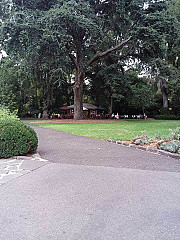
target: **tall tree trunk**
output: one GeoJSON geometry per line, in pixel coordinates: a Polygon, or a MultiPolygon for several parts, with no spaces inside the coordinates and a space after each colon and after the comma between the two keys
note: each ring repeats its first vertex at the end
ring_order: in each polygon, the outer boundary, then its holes
{"type": "Polygon", "coordinates": [[[83,119],[83,86],[85,75],[85,71],[84,71],[82,66],[83,58],[81,50],[81,44],[77,44],[77,48],[75,64],[75,82],[73,90],[74,90],[74,118],[75,120],[79,120],[83,119]]]}
{"type": "Polygon", "coordinates": [[[83,119],[83,85],[85,73],[81,72],[79,73],[76,69],[76,75],[75,82],[73,90],[74,90],[74,118],[75,120],[79,120],[83,119]]]}
{"type": "Polygon", "coordinates": [[[168,96],[166,88],[164,86],[163,79],[160,79],[160,86],[162,94],[163,102],[163,108],[168,108],[168,96]]]}
{"type": "Polygon", "coordinates": [[[113,111],[113,97],[111,95],[111,102],[109,108],[109,114],[112,115],[113,111]]]}
{"type": "Polygon", "coordinates": [[[46,96],[46,98],[43,102],[43,113],[42,117],[45,119],[48,119],[48,112],[50,104],[50,93],[48,92],[46,96]]]}

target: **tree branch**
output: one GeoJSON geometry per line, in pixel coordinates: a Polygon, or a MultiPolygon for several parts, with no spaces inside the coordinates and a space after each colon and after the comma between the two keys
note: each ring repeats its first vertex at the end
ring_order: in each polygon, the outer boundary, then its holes
{"type": "Polygon", "coordinates": [[[126,52],[126,53],[121,55],[115,54],[111,53],[113,54],[110,54],[110,56],[120,59],[123,59],[127,57],[127,56],[131,56],[132,55],[131,52],[134,47],[134,45],[131,45],[127,51],[126,52]]]}
{"type": "MultiPolygon", "coordinates": [[[[77,65],[75,57],[70,53],[68,55],[70,59],[77,69],[77,65]]],[[[68,44],[65,45],[67,50],[70,52],[70,46],[69,48],[68,44]]]]}
{"type": "Polygon", "coordinates": [[[74,56],[72,54],[68,54],[69,57],[75,66],[76,68],[77,66],[76,61],[74,56]]]}
{"type": "Polygon", "coordinates": [[[96,61],[101,58],[103,58],[107,56],[109,54],[117,50],[122,47],[133,38],[132,37],[131,35],[129,38],[123,41],[119,44],[114,47],[111,48],[103,52],[99,52],[93,56],[93,58],[88,62],[88,66],[89,66],[96,61]]]}

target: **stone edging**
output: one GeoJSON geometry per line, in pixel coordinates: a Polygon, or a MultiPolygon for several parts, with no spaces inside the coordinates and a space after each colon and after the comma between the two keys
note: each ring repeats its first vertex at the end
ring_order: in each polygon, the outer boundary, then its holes
{"type": "Polygon", "coordinates": [[[121,141],[117,141],[109,139],[108,142],[109,142],[113,143],[118,144],[129,147],[136,149],[147,151],[154,153],[160,154],[166,156],[173,158],[178,159],[180,160],[180,154],[171,153],[166,151],[153,148],[134,144],[121,141]]]}

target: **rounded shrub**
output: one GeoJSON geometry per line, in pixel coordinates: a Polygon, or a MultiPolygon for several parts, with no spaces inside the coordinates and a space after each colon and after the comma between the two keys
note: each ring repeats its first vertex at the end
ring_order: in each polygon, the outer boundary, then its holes
{"type": "Polygon", "coordinates": [[[34,130],[31,128],[25,125],[20,121],[10,118],[0,118],[0,158],[7,158],[13,156],[22,155],[26,155],[27,153],[31,153],[36,151],[38,144],[38,139],[36,134],[34,130]]]}

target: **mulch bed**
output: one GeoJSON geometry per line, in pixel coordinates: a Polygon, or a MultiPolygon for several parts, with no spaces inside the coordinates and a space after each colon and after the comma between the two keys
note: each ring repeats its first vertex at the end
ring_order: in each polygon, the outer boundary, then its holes
{"type": "Polygon", "coordinates": [[[109,123],[113,122],[111,123],[120,122],[127,122],[124,120],[116,120],[112,119],[108,120],[97,119],[93,120],[92,118],[92,120],[86,119],[82,120],[66,119],[61,119],[57,120],[53,119],[55,120],[43,120],[33,121],[33,119],[31,123],[46,123],[50,124],[53,123],[57,124],[68,123],[109,123]]]}

